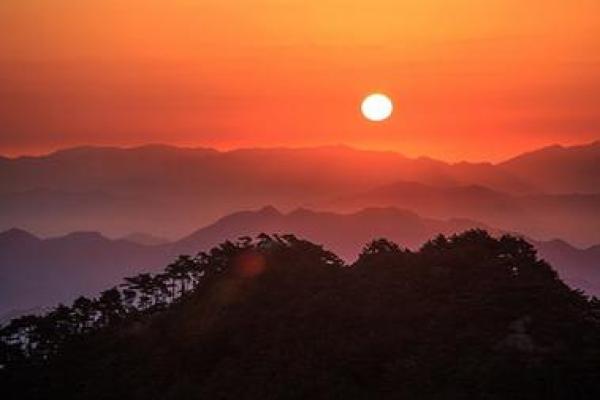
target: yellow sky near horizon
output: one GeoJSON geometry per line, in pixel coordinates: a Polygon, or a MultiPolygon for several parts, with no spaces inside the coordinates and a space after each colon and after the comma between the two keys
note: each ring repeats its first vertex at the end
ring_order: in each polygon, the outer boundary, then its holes
{"type": "Polygon", "coordinates": [[[441,1],[241,0],[235,1],[149,0],[4,0],[0,5],[0,22],[3,32],[0,48],[0,153],[21,154],[80,144],[133,145],[154,142],[223,148],[258,146],[307,146],[342,143],[357,147],[398,151],[408,155],[426,155],[447,160],[496,160],[549,143],[578,143],[600,138],[600,2],[589,0],[572,1],[502,0],[476,1],[457,0],[441,1]],[[395,102],[395,114],[386,123],[368,123],[359,113],[360,98],[374,90],[388,93],[395,102]]]}

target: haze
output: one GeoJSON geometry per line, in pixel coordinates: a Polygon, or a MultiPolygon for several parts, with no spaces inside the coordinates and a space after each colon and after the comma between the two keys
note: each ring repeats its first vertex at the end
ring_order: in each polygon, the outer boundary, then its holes
{"type": "Polygon", "coordinates": [[[39,153],[80,144],[138,145],[151,142],[220,148],[324,145],[341,143],[362,148],[399,151],[410,156],[425,155],[446,160],[498,160],[551,143],[572,144],[595,140],[600,124],[600,75],[598,49],[600,44],[599,3],[595,1],[430,1],[248,0],[231,2],[171,0],[136,1],[4,0],[0,5],[0,23],[4,29],[0,47],[0,153],[12,155],[39,153]],[[358,111],[361,98],[379,89],[393,96],[397,108],[392,119],[375,126],[364,120],[358,111]]]}

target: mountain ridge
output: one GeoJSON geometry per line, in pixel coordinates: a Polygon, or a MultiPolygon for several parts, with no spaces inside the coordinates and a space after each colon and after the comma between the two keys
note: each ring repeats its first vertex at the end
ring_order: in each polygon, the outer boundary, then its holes
{"type": "Polygon", "coordinates": [[[541,190],[551,194],[578,193],[598,193],[600,185],[600,139],[584,145],[567,146],[552,146],[533,151],[517,156],[498,164],[499,168],[522,177],[541,190]]]}
{"type": "Polygon", "coordinates": [[[113,145],[85,144],[58,148],[47,152],[36,154],[25,154],[14,156],[0,155],[0,160],[6,160],[13,161],[22,158],[30,159],[43,158],[54,155],[60,155],[82,151],[86,152],[93,151],[114,151],[133,152],[147,150],[156,150],[202,152],[227,153],[278,150],[288,151],[319,150],[345,150],[370,153],[397,155],[403,158],[455,165],[466,164],[473,165],[498,165],[522,158],[526,158],[537,154],[555,151],[574,151],[600,148],[600,138],[579,144],[565,145],[556,143],[529,150],[523,151],[498,162],[465,160],[453,161],[448,161],[424,155],[408,156],[399,151],[391,150],[368,149],[345,144],[331,144],[308,146],[279,146],[245,147],[226,149],[218,149],[213,147],[197,146],[183,146],[161,142],[127,146],[113,145]]]}
{"type": "MultiPolygon", "coordinates": [[[[210,248],[228,239],[233,240],[241,236],[255,236],[260,233],[295,234],[303,238],[318,241],[348,260],[353,260],[366,242],[377,238],[384,237],[415,250],[427,240],[440,233],[450,235],[474,228],[487,229],[496,236],[506,232],[476,221],[458,218],[443,220],[422,217],[410,211],[393,208],[372,208],[349,214],[299,209],[283,213],[271,205],[254,211],[244,211],[228,215],[173,242],[156,245],[145,245],[121,239],[111,239],[98,233],[76,233],[55,238],[21,241],[17,244],[0,239],[0,313],[12,309],[25,309],[67,301],[81,294],[92,294],[117,283],[124,276],[144,271],[152,272],[164,266],[180,254],[193,254],[210,248]]],[[[587,249],[579,249],[565,242],[556,243],[535,241],[536,246],[570,284],[596,294],[600,294],[600,246],[593,246],[587,249]]],[[[21,230],[13,230],[17,236],[24,236],[21,230]]],[[[6,232],[0,234],[0,238],[8,236],[6,232]]]]}
{"type": "Polygon", "coordinates": [[[125,149],[110,147],[86,147],[56,152],[49,156],[20,158],[2,161],[0,168],[0,202],[5,212],[0,214],[0,230],[22,225],[43,236],[76,230],[98,229],[112,236],[123,236],[133,231],[152,232],[161,236],[176,237],[195,228],[189,221],[197,221],[204,224],[237,209],[258,207],[268,203],[287,210],[303,206],[317,207],[328,198],[350,195],[402,180],[443,187],[477,185],[509,194],[537,193],[539,189],[514,173],[489,163],[448,163],[428,158],[409,158],[397,152],[354,149],[346,146],[299,148],[264,148],[221,151],[206,148],[188,149],[162,145],[152,145],[125,149]],[[147,219],[148,214],[158,218],[147,219]]]}

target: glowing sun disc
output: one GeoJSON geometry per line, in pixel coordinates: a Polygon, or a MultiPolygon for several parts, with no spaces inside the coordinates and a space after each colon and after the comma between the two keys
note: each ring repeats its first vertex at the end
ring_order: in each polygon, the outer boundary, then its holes
{"type": "Polygon", "coordinates": [[[364,117],[368,120],[377,122],[382,121],[390,117],[392,113],[393,109],[393,104],[390,98],[384,94],[378,93],[373,93],[364,98],[361,105],[361,111],[364,117]]]}

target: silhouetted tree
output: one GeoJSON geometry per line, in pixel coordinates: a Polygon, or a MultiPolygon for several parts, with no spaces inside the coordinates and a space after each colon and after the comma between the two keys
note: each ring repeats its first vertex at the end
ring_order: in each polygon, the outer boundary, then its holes
{"type": "Polygon", "coordinates": [[[143,310],[148,308],[153,304],[154,294],[156,290],[155,285],[155,281],[152,275],[148,273],[143,273],[133,277],[129,277],[125,278],[125,282],[123,286],[138,293],[137,297],[138,303],[139,308],[143,310]]]}
{"type": "Polygon", "coordinates": [[[493,237],[481,229],[447,237],[441,235],[423,245],[419,251],[411,252],[383,238],[369,242],[351,267],[323,247],[291,235],[259,235],[256,241],[246,237],[226,242],[194,257],[181,256],[158,274],[141,274],[126,279],[121,290],[112,287],[94,299],[79,297],[70,308],[62,305],[43,316],[22,316],[0,329],[0,386],[5,397],[16,393],[18,399],[39,398],[84,399],[316,398],[523,399],[600,399],[600,301],[568,288],[525,240],[512,236],[493,237]],[[238,266],[256,262],[261,266],[257,273],[240,274],[238,266]]]}

